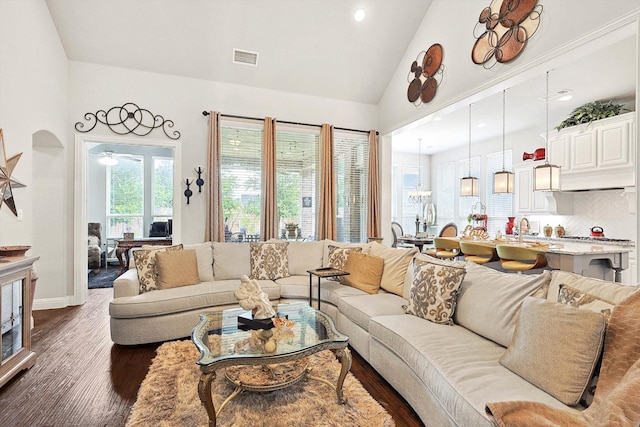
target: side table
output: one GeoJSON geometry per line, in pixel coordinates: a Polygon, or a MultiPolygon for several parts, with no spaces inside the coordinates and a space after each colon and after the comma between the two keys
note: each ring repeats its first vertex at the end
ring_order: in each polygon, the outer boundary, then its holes
{"type": "Polygon", "coordinates": [[[310,290],[309,299],[309,305],[312,306],[312,277],[317,276],[318,287],[317,294],[317,309],[320,310],[321,298],[320,291],[321,293],[321,278],[337,277],[349,275],[350,273],[346,271],[329,267],[323,267],[325,268],[320,268],[306,271],[309,273],[309,286],[310,290]]]}

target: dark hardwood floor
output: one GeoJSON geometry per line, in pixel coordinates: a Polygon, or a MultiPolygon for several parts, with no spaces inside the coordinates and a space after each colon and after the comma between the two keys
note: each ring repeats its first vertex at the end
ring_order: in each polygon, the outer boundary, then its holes
{"type": "MultiPolygon", "coordinates": [[[[46,426],[65,427],[124,426],[132,406],[136,399],[138,389],[147,372],[158,344],[127,347],[113,344],[109,336],[108,303],[112,297],[112,289],[90,289],[88,302],[82,306],[34,312],[35,327],[32,332],[33,349],[37,354],[37,361],[34,367],[19,374],[0,389],[0,427],[35,427],[46,426]]],[[[355,352],[351,371],[374,398],[378,400],[394,418],[397,426],[422,426],[421,421],[407,403],[355,352]]]]}

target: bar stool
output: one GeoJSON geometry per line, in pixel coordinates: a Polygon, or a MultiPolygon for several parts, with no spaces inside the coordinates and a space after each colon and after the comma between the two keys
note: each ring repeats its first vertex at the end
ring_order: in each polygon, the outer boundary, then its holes
{"type": "Polygon", "coordinates": [[[466,261],[470,261],[479,264],[485,264],[489,262],[498,261],[499,259],[495,247],[489,245],[471,241],[460,240],[460,249],[464,255],[466,261]]]}
{"type": "MultiPolygon", "coordinates": [[[[457,237],[457,226],[454,222],[450,222],[443,227],[440,231],[438,237],[457,237]]],[[[433,257],[436,257],[436,246],[432,249],[427,249],[424,253],[433,257]]]]}
{"type": "Polygon", "coordinates": [[[537,249],[522,246],[504,245],[497,245],[496,250],[501,262],[501,266],[506,270],[520,272],[542,268],[548,265],[545,253],[537,249]]]}
{"type": "Polygon", "coordinates": [[[460,248],[460,244],[458,240],[449,238],[436,237],[434,238],[435,252],[435,257],[442,259],[452,259],[456,258],[461,255],[460,248]]]}

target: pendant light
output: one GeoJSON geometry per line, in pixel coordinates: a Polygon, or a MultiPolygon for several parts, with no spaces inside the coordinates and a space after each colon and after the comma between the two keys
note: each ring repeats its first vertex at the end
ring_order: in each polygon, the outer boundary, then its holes
{"type": "Polygon", "coordinates": [[[537,166],[534,170],[534,191],[560,191],[560,166],[549,164],[550,151],[548,142],[549,132],[549,70],[546,73],[546,122],[545,145],[545,161],[544,165],[537,166]]]}
{"type": "Polygon", "coordinates": [[[418,162],[418,179],[415,190],[408,193],[408,197],[409,201],[415,205],[419,210],[422,205],[422,211],[424,210],[424,206],[429,200],[431,196],[431,191],[427,191],[423,190],[422,185],[422,177],[421,156],[422,158],[421,149],[421,143],[422,139],[420,137],[418,140],[419,149],[418,162]]]}
{"type": "Polygon", "coordinates": [[[473,197],[478,196],[478,178],[471,176],[470,168],[471,158],[471,128],[472,124],[471,119],[471,103],[469,106],[469,147],[468,170],[468,175],[460,180],[460,197],[473,197]]]}
{"type": "Polygon", "coordinates": [[[506,90],[503,90],[503,98],[502,137],[502,171],[494,173],[493,192],[495,194],[506,194],[514,192],[514,172],[506,171],[505,166],[505,138],[506,140],[505,131],[505,97],[506,90]]]}

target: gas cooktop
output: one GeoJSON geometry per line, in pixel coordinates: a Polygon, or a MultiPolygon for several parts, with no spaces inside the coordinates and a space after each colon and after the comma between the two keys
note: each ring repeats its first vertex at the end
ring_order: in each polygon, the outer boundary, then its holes
{"type": "Polygon", "coordinates": [[[619,239],[603,237],[587,236],[564,236],[561,238],[565,239],[578,240],[590,241],[609,242],[629,243],[632,242],[628,239],[619,239]]]}

